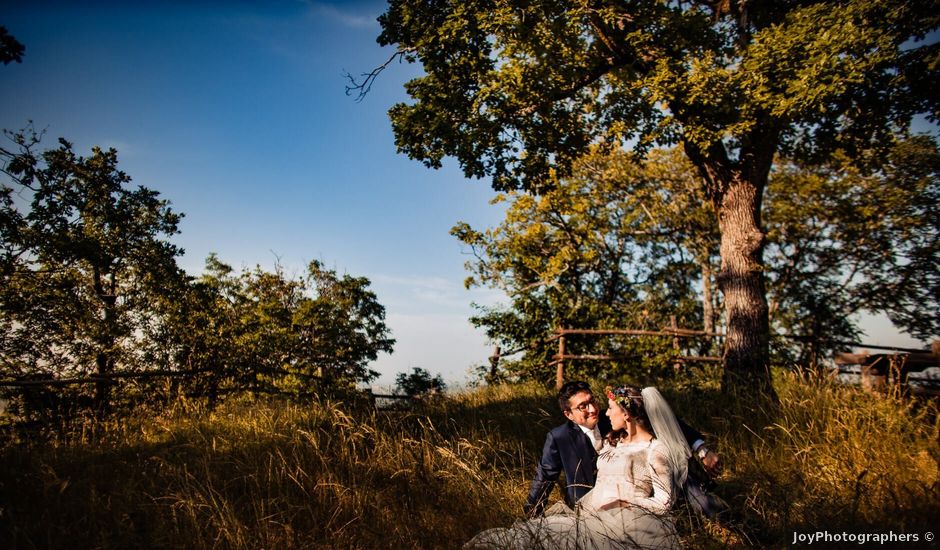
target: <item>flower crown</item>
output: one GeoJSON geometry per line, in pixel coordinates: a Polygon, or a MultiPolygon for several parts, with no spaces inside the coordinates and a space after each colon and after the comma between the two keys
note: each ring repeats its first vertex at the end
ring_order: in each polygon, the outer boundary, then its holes
{"type": "Polygon", "coordinates": [[[634,388],[627,386],[620,386],[613,388],[610,386],[606,386],[605,391],[608,398],[616,403],[626,410],[630,409],[630,403],[633,398],[629,394],[629,390],[634,388]]]}

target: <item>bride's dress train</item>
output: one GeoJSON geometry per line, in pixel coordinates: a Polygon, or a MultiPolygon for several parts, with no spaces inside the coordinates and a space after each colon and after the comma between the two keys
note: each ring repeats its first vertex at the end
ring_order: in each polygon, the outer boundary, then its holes
{"type": "Polygon", "coordinates": [[[668,549],[681,547],[681,542],[668,512],[673,502],[674,487],[670,465],[665,446],[657,439],[650,442],[634,443],[622,443],[615,447],[605,444],[598,457],[598,473],[595,487],[580,500],[574,511],[560,502],[547,509],[544,517],[516,522],[512,527],[491,529],[481,532],[466,544],[465,548],[512,549],[593,550],[622,549],[668,549]]]}

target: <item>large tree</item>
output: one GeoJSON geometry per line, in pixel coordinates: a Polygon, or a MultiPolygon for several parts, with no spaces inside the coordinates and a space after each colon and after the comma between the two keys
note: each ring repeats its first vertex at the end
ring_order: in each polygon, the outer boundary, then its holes
{"type": "Polygon", "coordinates": [[[455,157],[468,176],[491,177],[494,188],[540,190],[551,186],[590,145],[599,143],[615,148],[630,144],[642,151],[654,144],[680,144],[703,178],[702,190],[715,209],[721,236],[719,286],[723,294],[728,331],[725,350],[726,384],[772,391],[768,366],[768,309],[765,293],[761,208],[764,190],[775,154],[782,151],[800,159],[826,158],[836,149],[850,154],[889,146],[919,112],[937,120],[938,46],[921,41],[938,23],[940,12],[936,0],[755,1],[467,0],[459,1],[392,0],[381,18],[380,45],[395,45],[400,56],[423,65],[425,75],[405,84],[413,103],[394,105],[390,114],[399,150],[431,167],[440,167],[445,156],[455,157]]]}
{"type": "MultiPolygon", "coordinates": [[[[670,315],[678,315],[683,326],[700,323],[724,328],[710,291],[718,255],[718,238],[711,205],[697,196],[698,178],[694,167],[676,151],[652,150],[642,162],[626,152],[592,152],[578,160],[571,175],[538,197],[520,192],[501,193],[496,200],[508,204],[502,223],[481,231],[461,222],[451,232],[472,250],[467,286],[485,285],[504,290],[511,300],[508,307],[484,307],[471,320],[507,349],[526,348],[526,358],[507,364],[509,373],[527,377],[550,375],[545,366],[554,350],[540,342],[553,327],[592,328],[616,327],[657,328],[667,324],[670,315]]],[[[820,167],[779,157],[770,176],[765,199],[766,259],[773,363],[813,368],[860,336],[856,313],[867,311],[887,314],[897,326],[924,340],[940,335],[940,216],[940,149],[933,137],[919,136],[899,142],[889,153],[878,173],[862,174],[852,159],[837,157],[820,167]]],[[[669,363],[664,356],[672,353],[669,341],[636,350],[627,343],[593,339],[574,343],[572,351],[628,357],[627,367],[661,368],[669,363]]],[[[595,371],[578,365],[578,375],[597,375],[595,371]]]]}
{"type": "MultiPolygon", "coordinates": [[[[130,188],[130,177],[118,169],[117,151],[94,148],[88,157],[76,155],[71,144],[61,139],[57,148],[37,153],[38,136],[29,131],[11,134],[13,148],[0,148],[0,159],[5,180],[0,185],[0,365],[5,376],[19,377],[43,375],[94,374],[105,377],[117,371],[138,366],[142,338],[155,315],[152,305],[180,288],[183,278],[175,258],[183,252],[168,240],[176,232],[180,217],[157,192],[145,187],[130,188]]],[[[110,383],[98,383],[95,398],[100,409],[108,408],[110,383]]]]}

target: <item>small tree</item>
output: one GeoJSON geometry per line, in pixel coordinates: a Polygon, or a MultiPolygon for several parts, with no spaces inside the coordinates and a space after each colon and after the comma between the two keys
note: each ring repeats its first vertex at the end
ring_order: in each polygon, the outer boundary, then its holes
{"type": "Polygon", "coordinates": [[[396,377],[396,392],[413,397],[442,393],[446,390],[446,385],[440,373],[432,377],[428,370],[418,367],[413,367],[411,373],[399,373],[396,377]]]}
{"type": "Polygon", "coordinates": [[[157,306],[163,313],[159,323],[150,325],[150,341],[158,344],[146,350],[149,361],[158,364],[173,365],[182,370],[195,371],[200,374],[180,380],[176,387],[184,389],[187,393],[208,396],[211,405],[218,399],[221,390],[236,387],[244,387],[244,382],[235,383],[237,371],[235,367],[244,356],[243,324],[239,322],[236,307],[241,291],[240,280],[232,275],[234,269],[219,260],[214,253],[206,259],[204,272],[201,276],[189,278],[181,292],[157,306]]]}
{"type": "Polygon", "coordinates": [[[391,353],[395,342],[385,322],[385,308],[378,301],[376,294],[369,289],[370,281],[365,277],[340,276],[317,261],[309,263],[306,284],[315,297],[301,303],[295,313],[293,322],[299,333],[303,359],[298,366],[307,369],[314,369],[329,380],[341,380],[367,382],[378,376],[377,372],[368,368],[368,364],[376,359],[380,352],[391,353]]]}
{"type": "Polygon", "coordinates": [[[209,255],[204,275],[192,281],[185,301],[179,301],[165,328],[169,336],[167,350],[177,363],[208,370],[202,390],[211,396],[222,390],[308,395],[322,389],[332,390],[350,387],[373,379],[379,374],[367,367],[382,352],[392,353],[394,342],[385,323],[385,310],[369,287],[369,279],[362,277],[340,276],[314,260],[303,277],[289,277],[279,265],[271,272],[258,267],[237,273],[214,255],[209,255]]]}

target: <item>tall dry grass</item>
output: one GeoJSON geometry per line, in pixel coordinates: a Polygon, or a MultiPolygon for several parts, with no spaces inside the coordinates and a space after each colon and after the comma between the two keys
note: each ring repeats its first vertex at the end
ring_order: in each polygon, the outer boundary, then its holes
{"type": "MultiPolygon", "coordinates": [[[[485,387],[431,402],[410,411],[378,413],[352,403],[320,402],[307,405],[245,400],[208,412],[188,402],[155,416],[144,411],[116,421],[76,426],[66,434],[44,439],[7,439],[0,453],[0,546],[7,548],[456,548],[481,529],[507,525],[519,516],[546,430],[561,420],[550,391],[535,385],[485,387]]],[[[720,394],[711,383],[663,388],[680,415],[710,434],[710,443],[720,449],[726,466],[717,492],[731,504],[736,516],[723,524],[700,520],[681,508],[676,512],[688,547],[718,547],[733,545],[788,546],[794,530],[816,531],[822,528],[888,531],[922,528],[940,515],[937,486],[937,407],[893,397],[875,396],[823,380],[806,382],[786,373],[776,376],[780,405],[757,412],[720,394]]]]}
{"type": "Polygon", "coordinates": [[[872,394],[825,377],[803,378],[791,372],[778,372],[774,384],[780,401],[755,410],[747,401],[737,401],[722,395],[715,386],[669,392],[678,412],[712,435],[726,466],[716,493],[728,500],[736,519],[722,526],[712,522],[688,521],[690,547],[723,547],[727,542],[769,547],[790,547],[794,533],[812,533],[827,529],[834,533],[908,533],[930,531],[940,517],[940,486],[937,479],[940,456],[938,409],[936,401],[915,400],[895,394],[872,394]]]}

